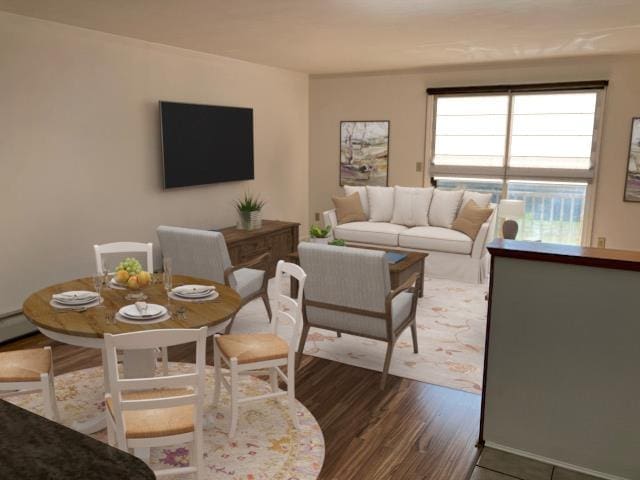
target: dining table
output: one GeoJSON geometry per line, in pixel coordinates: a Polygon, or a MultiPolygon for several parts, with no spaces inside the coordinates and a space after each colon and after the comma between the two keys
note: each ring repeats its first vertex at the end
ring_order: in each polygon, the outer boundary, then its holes
{"type": "MultiPolygon", "coordinates": [[[[102,304],[87,308],[59,309],[50,304],[53,295],[71,291],[91,291],[95,289],[92,277],[75,279],[49,286],[31,294],[23,303],[23,312],[26,318],[36,326],[41,333],[56,341],[80,347],[100,349],[102,353],[105,392],[109,392],[109,387],[104,340],[104,334],[119,334],[149,330],[164,329],[200,328],[206,326],[210,335],[223,331],[240,308],[241,298],[234,289],[210,280],[183,275],[173,275],[173,286],[196,285],[214,286],[218,296],[211,300],[179,300],[174,296],[169,297],[162,282],[153,281],[140,291],[148,304],[159,304],[168,308],[169,316],[166,320],[151,322],[125,322],[117,313],[119,309],[134,302],[131,298],[131,291],[121,288],[111,288],[109,281],[101,290],[102,304]]],[[[156,350],[125,350],[122,360],[124,378],[135,378],[150,377],[154,375],[157,359],[156,350]]],[[[106,428],[106,420],[103,414],[85,421],[73,423],[72,428],[82,433],[91,434],[106,428]]]]}

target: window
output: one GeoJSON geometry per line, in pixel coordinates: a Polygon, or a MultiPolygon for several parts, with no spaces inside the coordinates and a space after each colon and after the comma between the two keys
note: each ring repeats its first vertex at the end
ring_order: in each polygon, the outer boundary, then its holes
{"type": "Polygon", "coordinates": [[[597,87],[564,90],[543,88],[535,92],[535,86],[507,88],[489,93],[455,93],[439,92],[431,95],[432,117],[432,144],[429,174],[440,188],[461,188],[492,193],[492,202],[498,203],[501,198],[520,199],[525,202],[525,217],[519,220],[519,239],[571,244],[582,244],[587,226],[585,222],[590,190],[595,170],[597,136],[604,84],[597,87]]]}

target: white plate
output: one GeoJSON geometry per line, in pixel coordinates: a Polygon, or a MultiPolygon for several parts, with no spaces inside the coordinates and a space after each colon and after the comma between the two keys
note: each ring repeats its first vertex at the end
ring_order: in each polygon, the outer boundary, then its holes
{"type": "Polygon", "coordinates": [[[186,298],[198,298],[210,296],[215,290],[215,287],[211,286],[195,285],[183,285],[173,289],[172,291],[175,295],[186,298]]]}
{"type": "Polygon", "coordinates": [[[82,305],[90,303],[95,301],[98,299],[98,295],[96,292],[84,291],[70,291],[52,295],[52,299],[57,303],[65,305],[82,305]]]}
{"type": "Polygon", "coordinates": [[[128,305],[121,308],[118,313],[126,318],[137,320],[150,320],[155,319],[164,315],[168,312],[165,306],[154,304],[147,304],[147,310],[145,315],[142,315],[138,310],[134,303],[133,305],[128,305]]]}
{"type": "Polygon", "coordinates": [[[111,278],[110,282],[109,280],[109,285],[110,287],[115,289],[126,290],[128,289],[126,284],[122,284],[116,281],[115,278],[111,278]]]}
{"type": "Polygon", "coordinates": [[[205,296],[194,297],[190,296],[179,296],[172,292],[169,293],[169,297],[177,301],[189,302],[200,303],[215,300],[219,295],[218,291],[214,291],[209,294],[205,296]]]}

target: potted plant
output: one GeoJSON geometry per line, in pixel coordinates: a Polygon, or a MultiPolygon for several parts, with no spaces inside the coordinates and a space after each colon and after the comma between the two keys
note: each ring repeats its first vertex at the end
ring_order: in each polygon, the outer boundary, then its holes
{"type": "Polygon", "coordinates": [[[332,227],[328,226],[323,228],[317,225],[312,225],[309,232],[310,234],[310,238],[311,242],[328,244],[330,240],[329,235],[332,227]]]}
{"type": "Polygon", "coordinates": [[[265,204],[257,195],[255,196],[250,193],[245,193],[244,198],[241,200],[236,201],[235,206],[239,217],[237,225],[237,229],[247,230],[251,230],[260,228],[262,223],[262,213],[261,211],[265,204]]]}

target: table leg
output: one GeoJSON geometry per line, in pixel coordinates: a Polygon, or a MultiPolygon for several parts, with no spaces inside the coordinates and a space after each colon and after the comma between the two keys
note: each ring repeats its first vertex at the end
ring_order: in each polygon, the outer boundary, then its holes
{"type": "Polygon", "coordinates": [[[420,278],[418,279],[419,283],[419,298],[422,298],[423,296],[425,276],[424,271],[425,273],[425,262],[424,259],[421,263],[420,274],[420,278]]]}

